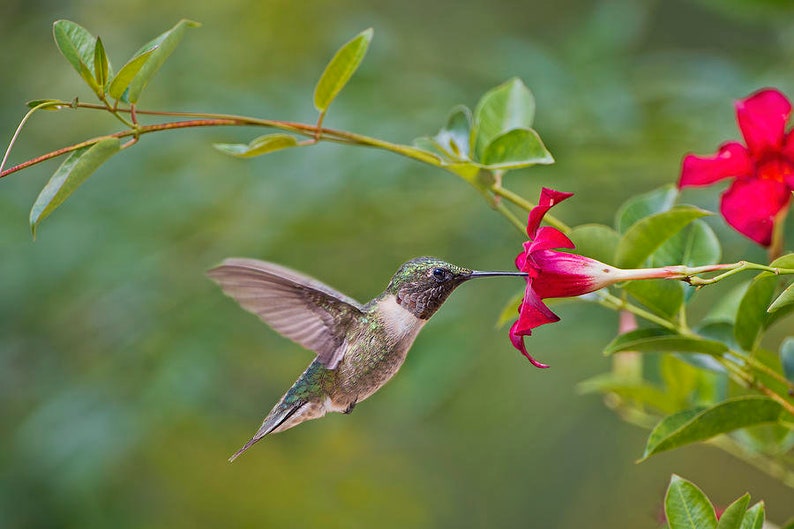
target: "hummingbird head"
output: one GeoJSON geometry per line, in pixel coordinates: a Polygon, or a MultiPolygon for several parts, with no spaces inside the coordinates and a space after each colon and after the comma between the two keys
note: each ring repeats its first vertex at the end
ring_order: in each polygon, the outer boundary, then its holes
{"type": "Polygon", "coordinates": [[[509,276],[527,276],[524,272],[480,272],[457,266],[439,259],[431,257],[419,257],[404,263],[393,276],[385,292],[394,295],[398,304],[421,319],[429,319],[460,284],[472,278],[508,275],[509,276]]]}

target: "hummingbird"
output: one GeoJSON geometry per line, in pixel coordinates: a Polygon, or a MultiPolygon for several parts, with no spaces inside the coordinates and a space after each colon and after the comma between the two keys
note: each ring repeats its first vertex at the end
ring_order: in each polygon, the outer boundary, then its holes
{"type": "Polygon", "coordinates": [[[420,330],[458,286],[473,278],[500,276],[527,276],[522,272],[474,271],[431,257],[419,257],[402,264],[382,293],[364,305],[315,279],[277,264],[253,259],[229,258],[208,272],[208,276],[219,284],[225,294],[233,298],[246,310],[257,315],[277,332],[316,353],[316,357],[265,418],[254,436],[228,460],[233,461],[266,435],[286,430],[308,420],[322,417],[328,412],[350,413],[358,403],[368,398],[397,373],[420,330]]]}

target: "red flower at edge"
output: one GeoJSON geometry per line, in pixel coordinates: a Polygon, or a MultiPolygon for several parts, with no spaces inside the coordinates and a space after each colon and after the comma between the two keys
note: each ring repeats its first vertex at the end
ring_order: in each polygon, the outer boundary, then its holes
{"type": "MultiPolygon", "coordinates": [[[[528,352],[524,343],[524,336],[531,335],[531,329],[560,320],[544,303],[542,299],[580,296],[623,281],[653,279],[682,279],[687,277],[685,267],[677,266],[637,269],[621,269],[584,256],[555,250],[559,248],[571,249],[575,247],[572,241],[557,228],[540,225],[548,209],[573,195],[543,187],[538,205],[530,210],[527,227],[528,241],[524,243],[522,252],[516,257],[515,264],[520,271],[527,273],[527,284],[524,297],[519,308],[519,318],[512,326],[509,333],[512,344],[537,367],[543,368],[550,367],[534,359],[528,352]]],[[[721,270],[726,265],[713,265],[713,271],[721,270]]]]}
{"type": "Polygon", "coordinates": [[[683,161],[679,188],[691,186],[705,186],[726,178],[734,178],[733,184],[722,194],[720,209],[726,221],[739,232],[761,245],[770,246],[776,217],[788,207],[794,187],[794,131],[786,132],[786,125],[792,111],[792,105],[782,93],[774,89],[763,89],[736,103],[737,121],[747,146],[734,142],[727,142],[721,145],[716,155],[709,157],[687,155],[683,161]]]}

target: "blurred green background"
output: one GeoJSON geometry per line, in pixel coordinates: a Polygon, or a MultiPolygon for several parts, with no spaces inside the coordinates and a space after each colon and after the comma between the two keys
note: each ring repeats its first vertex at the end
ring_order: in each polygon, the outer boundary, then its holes
{"type": "MultiPolygon", "coordinates": [[[[379,527],[450,527],[627,528],[656,527],[664,489],[672,471],[696,482],[720,505],[747,491],[766,502],[770,519],[780,521],[791,515],[791,490],[711,447],[692,446],[637,465],[646,433],[623,423],[595,395],[578,396],[576,383],[609,368],[600,351],[616,330],[615,314],[580,304],[556,305],[563,322],[540,329],[528,342],[530,351],[553,368],[537,371],[517,353],[494,322],[504,303],[521,288],[511,280],[490,280],[461,287],[421,334],[399,376],[349,416],[333,415],[267,439],[232,465],[225,459],[253,434],[263,417],[312,357],[241,310],[203,275],[207,269],[229,255],[263,258],[303,270],[363,301],[379,293],[401,261],[426,253],[480,269],[509,269],[522,240],[475,192],[452,176],[390,154],[332,145],[283,152],[250,161],[231,160],[210,148],[212,142],[246,141],[263,131],[220,128],[147,136],[135,147],[110,161],[30,238],[28,211],[57,161],[0,180],[0,526],[12,528],[379,527]]],[[[437,131],[455,103],[474,105],[482,93],[512,76],[521,76],[537,97],[536,127],[559,163],[509,175],[507,185],[532,198],[543,184],[578,194],[555,213],[570,223],[611,222],[618,204],[635,193],[674,181],[684,152],[712,153],[722,140],[738,137],[731,102],[765,85],[794,94],[794,12],[789,1],[469,0],[416,1],[152,0],[5,0],[0,8],[0,136],[7,143],[30,98],[93,99],[51,41],[51,23],[68,17],[100,35],[117,69],[138,47],[185,16],[204,24],[192,30],[140,99],[142,108],[223,112],[311,122],[313,85],[335,48],[366,26],[376,30],[368,58],[325,121],[330,126],[401,142],[437,131]]],[[[14,162],[116,128],[114,120],[99,113],[65,111],[36,114],[12,156],[14,162]]],[[[726,260],[742,255],[763,261],[763,254],[715,218],[709,222],[728,243],[726,260]]],[[[686,195],[713,210],[717,202],[714,190],[686,195]]]]}

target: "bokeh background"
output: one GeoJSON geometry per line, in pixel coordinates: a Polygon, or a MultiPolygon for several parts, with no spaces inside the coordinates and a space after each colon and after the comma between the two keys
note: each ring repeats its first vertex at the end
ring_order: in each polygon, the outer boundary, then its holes
{"type": "MultiPolygon", "coordinates": [[[[211,149],[212,142],[248,141],[262,130],[218,128],[149,136],[105,166],[43,225],[34,243],[27,226],[28,210],[58,161],[0,180],[0,526],[9,528],[422,527],[656,528],[664,489],[673,471],[700,484],[715,502],[725,504],[747,491],[766,502],[770,519],[780,522],[792,514],[792,492],[749,466],[707,446],[688,447],[637,465],[646,433],[623,423],[594,395],[578,395],[576,383],[609,368],[600,351],[615,332],[615,314],[580,304],[556,305],[563,322],[537,330],[529,349],[553,368],[537,371],[515,352],[494,321],[507,300],[521,288],[510,279],[475,282],[457,291],[420,336],[399,376],[349,416],[333,415],[267,439],[232,465],[225,459],[252,435],[262,418],[312,357],[241,310],[203,275],[207,269],[229,255],[265,258],[303,270],[363,301],[379,293],[401,261],[426,253],[479,269],[509,269],[522,239],[471,189],[446,173],[385,153],[332,145],[282,152],[246,162],[228,158],[211,149]]],[[[313,85],[335,48],[365,27],[375,27],[374,43],[361,70],[332,108],[326,124],[400,142],[437,131],[455,103],[474,105],[482,93],[512,76],[521,76],[537,97],[536,126],[559,163],[511,174],[506,184],[530,198],[544,185],[578,193],[556,213],[569,223],[612,222],[617,205],[635,193],[674,181],[684,152],[712,153],[722,140],[738,137],[731,102],[769,84],[794,95],[794,11],[786,0],[435,1],[135,0],[5,0],[0,7],[0,137],[7,143],[30,98],[93,99],[51,41],[51,23],[67,17],[100,34],[117,69],[142,44],[184,17],[204,23],[190,32],[140,100],[144,108],[223,112],[311,122],[313,85]]],[[[99,113],[65,111],[35,115],[12,156],[14,162],[116,128],[114,120],[99,113]]],[[[727,242],[726,258],[765,256],[715,218],[709,221],[727,242]]],[[[687,196],[715,209],[714,191],[687,196]]]]}

